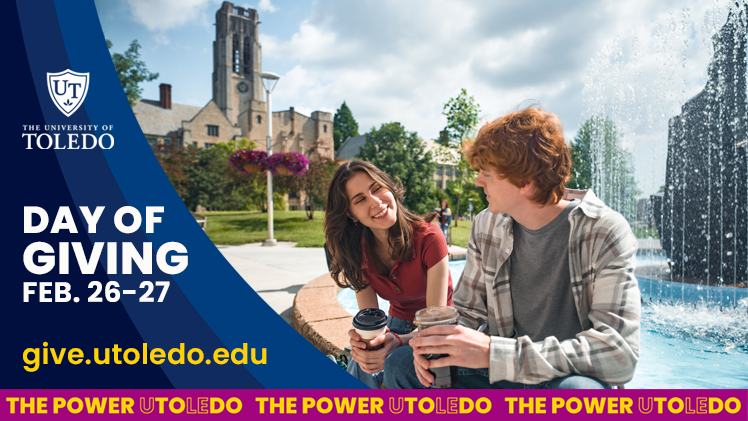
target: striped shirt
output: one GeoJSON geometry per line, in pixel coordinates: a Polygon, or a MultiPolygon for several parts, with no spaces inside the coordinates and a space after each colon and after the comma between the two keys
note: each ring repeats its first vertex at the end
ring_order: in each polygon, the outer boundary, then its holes
{"type": "MultiPolygon", "coordinates": [[[[564,199],[583,199],[570,213],[569,262],[572,291],[582,331],[574,338],[561,341],[552,336],[533,343],[527,335],[516,339],[510,287],[510,257],[513,247],[512,218],[505,214],[494,214],[485,210],[475,217],[469,242],[466,265],[453,296],[454,303],[461,315],[461,324],[476,330],[483,322],[488,324],[487,334],[491,335],[489,377],[491,383],[503,380],[529,384],[534,384],[574,374],[595,378],[611,385],[621,385],[631,380],[639,357],[641,298],[634,272],[637,241],[626,220],[618,213],[604,205],[591,191],[567,190],[564,199]]],[[[538,299],[552,299],[556,297],[544,297],[542,291],[538,291],[538,299]]]]}

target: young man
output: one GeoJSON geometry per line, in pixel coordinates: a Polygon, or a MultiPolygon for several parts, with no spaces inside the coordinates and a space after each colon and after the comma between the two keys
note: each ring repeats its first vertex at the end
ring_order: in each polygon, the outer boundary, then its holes
{"type": "Polygon", "coordinates": [[[460,326],[433,326],[420,332],[409,346],[397,349],[387,361],[384,380],[386,388],[408,388],[427,387],[433,379],[429,367],[459,366],[458,388],[607,388],[631,381],[639,354],[640,294],[634,272],[637,242],[626,220],[597,199],[592,191],[564,191],[570,172],[570,151],[564,140],[561,124],[555,115],[535,108],[529,108],[504,116],[483,127],[474,142],[466,147],[466,158],[478,173],[475,184],[484,189],[490,206],[475,218],[470,238],[466,266],[452,298],[460,314],[460,326]],[[449,354],[441,359],[425,360],[425,354],[449,354]],[[484,323],[488,326],[484,333],[476,331],[484,323]]]}

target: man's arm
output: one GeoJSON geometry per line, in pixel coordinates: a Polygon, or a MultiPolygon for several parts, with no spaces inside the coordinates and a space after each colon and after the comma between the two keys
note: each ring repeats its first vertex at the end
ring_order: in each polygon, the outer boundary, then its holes
{"type": "Polygon", "coordinates": [[[532,342],[527,336],[516,339],[492,337],[490,348],[490,382],[505,380],[526,383],[536,383],[573,374],[578,374],[598,379],[612,385],[624,384],[632,379],[639,353],[639,338],[641,307],[641,298],[634,272],[637,244],[634,236],[625,220],[618,213],[604,216],[599,222],[590,237],[596,258],[592,260],[594,272],[582,276],[595,276],[591,286],[590,311],[588,315],[592,328],[577,334],[575,338],[560,342],[554,337],[549,337],[541,342],[532,342]]]}
{"type": "Polygon", "coordinates": [[[486,289],[483,277],[483,272],[481,239],[486,235],[482,233],[490,223],[490,214],[486,210],[476,217],[472,227],[468,245],[465,267],[453,295],[454,306],[460,312],[460,324],[476,329],[487,320],[486,289]]]}
{"type": "MultiPolygon", "coordinates": [[[[476,329],[487,320],[486,290],[483,275],[483,270],[481,246],[490,232],[489,228],[493,219],[490,213],[485,211],[476,216],[473,224],[469,241],[465,267],[453,295],[454,306],[460,313],[460,324],[473,329],[469,331],[474,333],[476,329]]],[[[456,328],[456,326],[435,326],[416,333],[416,338],[409,343],[413,347],[415,371],[420,382],[426,387],[432,382],[433,376],[427,371],[429,362],[421,355],[419,346],[433,345],[434,339],[424,341],[422,337],[425,333],[438,333],[444,328],[456,328]]],[[[466,358],[474,355],[464,352],[462,348],[453,354],[466,358]]],[[[487,351],[485,359],[487,366],[487,351]]],[[[466,345],[462,341],[459,345],[466,345]]],[[[486,335],[480,334],[487,339],[486,335]]]]}

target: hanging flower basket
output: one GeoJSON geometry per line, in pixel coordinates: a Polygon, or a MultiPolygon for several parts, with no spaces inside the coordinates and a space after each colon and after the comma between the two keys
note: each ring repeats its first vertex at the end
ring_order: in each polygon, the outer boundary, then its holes
{"type": "Polygon", "coordinates": [[[282,175],[303,175],[307,171],[309,163],[307,159],[303,154],[296,152],[286,152],[284,153],[275,153],[269,156],[266,161],[267,165],[266,169],[270,170],[274,173],[282,175]]]}
{"type": "Polygon", "coordinates": [[[247,174],[254,173],[258,173],[266,170],[267,152],[259,150],[252,150],[243,149],[235,151],[231,156],[230,160],[234,168],[238,171],[247,174]]]}
{"type": "Polygon", "coordinates": [[[245,165],[241,167],[248,173],[258,173],[262,171],[260,166],[259,165],[249,164],[245,164],[245,165]]]}
{"type": "Polygon", "coordinates": [[[291,171],[287,169],[288,168],[281,166],[279,166],[275,168],[276,173],[286,176],[288,175],[292,175],[291,171]]]}

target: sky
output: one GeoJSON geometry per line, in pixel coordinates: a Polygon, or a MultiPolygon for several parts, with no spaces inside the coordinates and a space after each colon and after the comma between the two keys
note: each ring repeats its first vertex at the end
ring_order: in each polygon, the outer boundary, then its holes
{"type": "MultiPolygon", "coordinates": [[[[306,116],[317,109],[334,113],[345,100],[359,124],[360,133],[394,120],[423,138],[436,138],[447,122],[442,112],[444,104],[464,87],[480,106],[479,118],[486,123],[532,100],[560,117],[567,141],[571,141],[580,125],[590,116],[602,113],[611,117],[624,135],[624,146],[633,154],[636,178],[644,197],[655,192],[664,184],[667,147],[667,120],[680,113],[680,106],[704,88],[708,63],[712,57],[711,35],[725,23],[729,2],[725,0],[646,0],[610,1],[588,0],[548,1],[448,1],[444,0],[372,1],[325,0],[308,1],[262,0],[233,4],[258,10],[263,69],[282,76],[273,93],[273,110],[294,108],[306,116]]],[[[135,38],[150,71],[160,73],[157,80],[143,84],[143,98],[158,99],[160,82],[172,84],[172,102],[203,107],[212,98],[212,44],[215,38],[215,14],[223,2],[212,0],[96,0],[96,4],[105,37],[113,42],[112,52],[123,52],[135,38]]]]}

